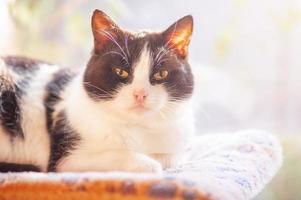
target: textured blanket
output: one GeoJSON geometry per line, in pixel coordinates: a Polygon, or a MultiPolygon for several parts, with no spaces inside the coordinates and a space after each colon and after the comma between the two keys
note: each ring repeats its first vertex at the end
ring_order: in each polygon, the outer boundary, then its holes
{"type": "Polygon", "coordinates": [[[282,154],[281,147],[275,138],[271,135],[261,131],[245,131],[237,133],[201,136],[195,139],[193,145],[189,151],[189,160],[176,168],[166,170],[163,175],[122,173],[120,172],[98,173],[16,173],[0,174],[0,200],[5,199],[29,199],[33,200],[38,199],[55,199],[59,200],[78,199],[178,199],[193,200],[191,199],[234,200],[241,200],[250,199],[257,195],[271,179],[279,169],[282,163],[282,154]]]}

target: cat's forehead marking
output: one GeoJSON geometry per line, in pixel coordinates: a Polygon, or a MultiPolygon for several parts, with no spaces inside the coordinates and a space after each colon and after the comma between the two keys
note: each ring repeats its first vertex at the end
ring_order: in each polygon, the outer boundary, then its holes
{"type": "Polygon", "coordinates": [[[148,43],[146,42],[143,47],[141,51],[140,55],[137,60],[134,64],[133,66],[134,70],[133,79],[133,84],[143,84],[146,82],[148,82],[150,73],[150,69],[152,61],[150,50],[148,47],[148,43]]]}
{"type": "Polygon", "coordinates": [[[143,38],[149,33],[146,31],[142,31],[140,32],[139,32],[135,34],[136,38],[143,38]]]}

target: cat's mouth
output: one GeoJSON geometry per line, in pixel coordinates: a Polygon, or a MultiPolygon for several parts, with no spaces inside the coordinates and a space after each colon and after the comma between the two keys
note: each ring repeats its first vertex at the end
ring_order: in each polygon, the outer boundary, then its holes
{"type": "Polygon", "coordinates": [[[148,112],[150,109],[151,108],[149,108],[144,105],[140,104],[135,104],[137,105],[133,105],[132,108],[131,106],[129,110],[138,114],[140,114],[148,112]]]}

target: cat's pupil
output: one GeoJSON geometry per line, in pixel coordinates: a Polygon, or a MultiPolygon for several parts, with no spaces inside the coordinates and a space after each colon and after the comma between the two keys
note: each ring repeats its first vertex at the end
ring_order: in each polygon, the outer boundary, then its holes
{"type": "Polygon", "coordinates": [[[161,72],[160,70],[160,74],[162,78],[166,77],[168,72],[166,70],[162,70],[161,72]]]}

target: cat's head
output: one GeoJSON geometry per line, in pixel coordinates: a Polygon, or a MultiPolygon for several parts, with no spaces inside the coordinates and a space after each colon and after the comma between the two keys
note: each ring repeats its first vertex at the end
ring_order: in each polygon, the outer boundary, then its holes
{"type": "Polygon", "coordinates": [[[191,97],[193,90],[193,77],[190,66],[187,59],[188,55],[188,47],[193,28],[193,21],[192,16],[186,16],[177,21],[164,31],[160,32],[144,32],[132,33],[124,30],[117,26],[106,14],[99,10],[95,10],[92,19],[92,27],[94,39],[94,48],[92,56],[88,64],[84,74],[84,87],[89,96],[96,102],[108,102],[117,113],[126,113],[133,116],[141,116],[161,112],[167,112],[182,103],[187,101],[191,97]]]}

